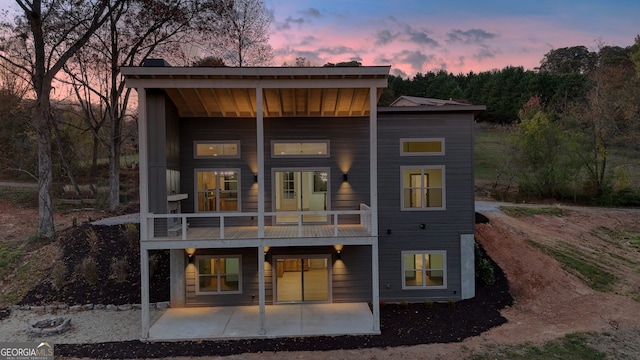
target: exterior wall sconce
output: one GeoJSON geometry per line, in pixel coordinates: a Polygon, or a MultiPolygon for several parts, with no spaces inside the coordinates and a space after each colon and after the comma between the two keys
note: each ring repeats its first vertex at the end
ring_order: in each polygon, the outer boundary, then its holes
{"type": "Polygon", "coordinates": [[[343,182],[347,182],[348,180],[348,175],[347,173],[343,173],[343,182]]]}
{"type": "Polygon", "coordinates": [[[185,251],[187,253],[188,257],[188,263],[193,265],[194,261],[193,255],[195,254],[196,250],[195,248],[186,248],[185,251]]]}
{"type": "Polygon", "coordinates": [[[334,250],[335,248],[337,255],[336,253],[336,257],[339,261],[341,258],[341,252],[343,248],[343,245],[339,244],[335,245],[334,246],[334,250]]]}
{"type": "Polygon", "coordinates": [[[258,174],[254,174],[254,182],[257,183],[258,181],[258,174]]]}
{"type": "Polygon", "coordinates": [[[422,223],[419,225],[420,229],[423,229],[423,231],[426,227],[427,226],[423,223],[422,223]]]}
{"type": "Polygon", "coordinates": [[[386,232],[387,235],[391,235],[392,234],[392,230],[391,229],[387,229],[386,232]]]}
{"type": "Polygon", "coordinates": [[[266,262],[270,262],[270,256],[268,255],[269,249],[270,251],[270,246],[264,246],[263,250],[264,254],[264,261],[266,262]]]}

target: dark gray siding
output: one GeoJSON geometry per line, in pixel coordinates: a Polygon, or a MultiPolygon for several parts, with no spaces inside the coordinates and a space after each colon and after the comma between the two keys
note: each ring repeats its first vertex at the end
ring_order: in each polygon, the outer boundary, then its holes
{"type": "MultiPolygon", "coordinates": [[[[196,190],[195,175],[195,169],[240,169],[239,185],[240,189],[239,199],[242,212],[257,212],[257,187],[254,181],[254,174],[257,169],[256,140],[256,124],[255,119],[241,118],[237,119],[207,118],[181,118],[179,131],[181,135],[180,150],[181,177],[180,181],[181,187],[181,192],[189,194],[189,198],[182,201],[182,212],[195,212],[195,194],[196,190]],[[231,141],[240,141],[240,158],[226,158],[196,159],[194,155],[194,141],[231,141]]],[[[193,226],[204,225],[205,219],[192,219],[188,221],[193,226]]],[[[232,225],[243,220],[250,221],[250,219],[238,218],[225,220],[228,225],[232,225]]],[[[212,226],[210,222],[205,226],[212,226]]],[[[254,219],[253,223],[258,224],[254,219]]]]}
{"type": "MultiPolygon", "coordinates": [[[[268,304],[273,304],[273,271],[272,262],[274,257],[284,255],[331,255],[332,277],[331,281],[333,302],[354,302],[371,301],[372,297],[371,256],[370,246],[344,246],[341,255],[341,259],[337,259],[335,250],[331,247],[301,247],[271,248],[266,258],[265,271],[265,297],[268,304]]],[[[214,254],[219,255],[242,255],[242,294],[220,295],[196,295],[195,291],[196,287],[196,267],[188,264],[185,273],[186,279],[186,306],[199,306],[254,305],[258,304],[258,281],[257,248],[239,248],[237,249],[199,249],[196,255],[214,254]]]]}
{"type": "Polygon", "coordinates": [[[460,298],[460,234],[472,234],[474,229],[473,156],[472,130],[473,118],[472,113],[379,113],[378,138],[378,190],[380,281],[380,298],[387,301],[397,301],[406,300],[423,301],[427,298],[444,300],[460,298]],[[401,178],[400,167],[408,165],[445,165],[446,210],[426,211],[401,211],[401,178]],[[401,251],[412,251],[445,250],[447,255],[447,288],[428,290],[402,290],[402,266],[401,251]],[[445,138],[445,155],[437,156],[400,156],[400,138],[445,138]],[[425,224],[425,229],[421,229],[420,224],[425,224]]]}
{"type": "MultiPolygon", "coordinates": [[[[167,213],[167,170],[179,170],[179,153],[178,149],[179,139],[177,109],[162,90],[155,90],[149,89],[147,93],[148,147],[148,164],[149,178],[147,190],[149,197],[149,211],[153,213],[167,213]]],[[[155,219],[155,233],[159,236],[166,234],[167,224],[166,219],[155,219]]]]}
{"type": "MultiPolygon", "coordinates": [[[[331,210],[358,210],[360,203],[369,203],[369,166],[368,118],[266,118],[264,122],[265,168],[265,211],[272,211],[272,168],[330,168],[331,210]],[[326,140],[330,140],[330,158],[271,158],[271,140],[326,140]],[[343,172],[348,173],[348,183],[343,183],[343,172]]],[[[256,120],[252,118],[181,118],[179,131],[181,135],[180,156],[181,192],[190,194],[189,199],[182,201],[183,212],[193,212],[195,187],[194,168],[239,168],[241,172],[240,187],[241,187],[240,200],[242,211],[247,212],[257,211],[257,187],[254,182],[254,174],[257,170],[256,139],[256,120]],[[241,159],[195,159],[193,155],[193,142],[199,140],[240,140],[241,159]]],[[[348,218],[344,216],[339,219],[341,223],[358,222],[359,218],[355,216],[348,218]]],[[[190,221],[192,226],[199,226],[198,221],[190,221]]]]}
{"type": "Polygon", "coordinates": [[[188,264],[185,271],[186,281],[186,306],[207,306],[211,305],[220,306],[243,305],[258,305],[258,281],[257,252],[257,248],[239,248],[237,249],[199,249],[195,255],[242,255],[242,294],[218,295],[196,295],[196,268],[195,264],[188,264]]]}
{"type": "MultiPolygon", "coordinates": [[[[360,202],[369,204],[369,124],[368,118],[304,118],[300,119],[282,118],[265,119],[265,163],[267,171],[265,178],[268,184],[272,184],[270,168],[316,168],[325,167],[330,168],[331,210],[358,210],[360,202]],[[276,140],[330,140],[330,158],[271,158],[271,141],[276,140]],[[343,182],[343,173],[348,173],[348,183],[343,182]]],[[[266,209],[272,210],[271,198],[266,209]]],[[[346,223],[347,217],[341,217],[340,222],[346,223]]],[[[357,222],[360,218],[352,217],[351,222],[357,222]]]]}

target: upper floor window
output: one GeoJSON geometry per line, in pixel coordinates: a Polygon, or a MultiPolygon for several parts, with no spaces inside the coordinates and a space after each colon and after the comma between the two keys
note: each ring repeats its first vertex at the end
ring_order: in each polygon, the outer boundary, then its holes
{"type": "Polygon", "coordinates": [[[194,158],[240,158],[240,141],[196,141],[194,144],[194,158]]]}
{"type": "Polygon", "coordinates": [[[196,256],[197,273],[196,290],[196,294],[208,295],[212,294],[242,293],[241,274],[241,255],[232,255],[230,256],[196,256]]]}
{"type": "Polygon", "coordinates": [[[410,289],[443,289],[447,287],[446,266],[446,251],[420,251],[418,252],[402,251],[402,263],[403,273],[402,288],[407,290],[410,289]]]}
{"type": "Polygon", "coordinates": [[[439,165],[437,166],[405,166],[401,167],[402,194],[401,196],[402,202],[401,204],[402,210],[444,210],[446,205],[445,184],[445,170],[444,166],[439,165]]]}
{"type": "Polygon", "coordinates": [[[444,138],[404,138],[400,140],[400,152],[401,156],[418,156],[441,155],[445,155],[444,146],[445,142],[444,138]]]}
{"type": "Polygon", "coordinates": [[[310,140],[308,141],[272,141],[272,157],[329,157],[329,140],[310,140]]]}
{"type": "Polygon", "coordinates": [[[240,172],[236,169],[196,169],[196,205],[197,211],[239,211],[239,178],[240,172]]]}

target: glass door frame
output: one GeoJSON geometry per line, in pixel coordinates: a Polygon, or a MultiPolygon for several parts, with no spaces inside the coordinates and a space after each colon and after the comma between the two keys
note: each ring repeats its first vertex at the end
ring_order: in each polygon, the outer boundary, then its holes
{"type": "MultiPolygon", "coordinates": [[[[295,254],[293,255],[273,255],[271,264],[272,274],[273,304],[279,305],[284,304],[301,304],[324,303],[333,303],[332,292],[332,258],[331,254],[295,254]],[[293,259],[299,259],[303,260],[312,259],[322,259],[326,261],[327,265],[327,300],[314,300],[306,301],[302,300],[298,301],[277,301],[278,297],[278,288],[277,280],[278,282],[277,266],[278,260],[291,260],[293,259]]],[[[304,281],[302,277],[301,282],[301,298],[304,298],[304,281]]],[[[300,269],[304,277],[304,268],[300,269]]]]}
{"type": "MultiPolygon", "coordinates": [[[[297,190],[296,199],[300,204],[301,210],[294,210],[301,212],[304,216],[304,207],[305,201],[303,197],[303,173],[312,173],[319,172],[326,173],[326,191],[324,191],[324,204],[325,210],[321,211],[331,211],[331,188],[330,183],[331,175],[329,167],[283,167],[281,168],[272,168],[271,174],[272,176],[271,192],[272,196],[272,212],[278,212],[278,195],[283,189],[278,190],[282,185],[278,180],[277,173],[294,173],[294,178],[299,178],[298,183],[294,185],[297,190]],[[300,175],[295,175],[296,172],[300,175]]],[[[303,224],[330,224],[332,216],[326,215],[326,221],[311,221],[305,222],[303,217],[303,224]]],[[[297,220],[295,223],[278,221],[277,216],[272,216],[272,225],[297,225],[297,220]]],[[[311,195],[319,193],[314,191],[314,186],[312,183],[307,190],[311,195]]]]}

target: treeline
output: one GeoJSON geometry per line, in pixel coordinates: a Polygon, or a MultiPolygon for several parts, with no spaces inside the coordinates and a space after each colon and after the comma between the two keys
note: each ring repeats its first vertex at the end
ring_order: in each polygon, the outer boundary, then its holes
{"type": "MultiPolygon", "coordinates": [[[[517,67],[509,67],[502,70],[457,76],[443,72],[416,75],[411,81],[393,77],[386,95],[392,97],[400,94],[461,100],[487,105],[487,111],[482,114],[481,121],[508,125],[505,132],[501,164],[497,163],[495,189],[513,189],[519,198],[551,199],[612,206],[640,206],[640,89],[640,35],[634,44],[626,48],[602,46],[595,53],[582,46],[553,50],[545,55],[537,71],[526,71],[517,67]]],[[[497,196],[506,195],[495,192],[497,196]]]]}
{"type": "Polygon", "coordinates": [[[379,104],[383,106],[390,104],[393,100],[402,95],[444,99],[463,100],[475,104],[487,105],[487,110],[480,115],[480,121],[502,124],[511,124],[518,121],[518,113],[532,97],[538,98],[545,111],[552,113],[560,113],[566,111],[571,105],[585,102],[588,94],[596,85],[594,78],[599,69],[612,67],[633,69],[634,65],[632,57],[638,50],[638,44],[624,48],[615,46],[601,46],[597,52],[589,51],[585,46],[577,46],[552,50],[542,58],[540,67],[535,70],[526,70],[522,67],[511,67],[478,73],[454,74],[443,71],[416,74],[412,79],[393,76],[389,76],[389,87],[383,94],[379,104]]]}

